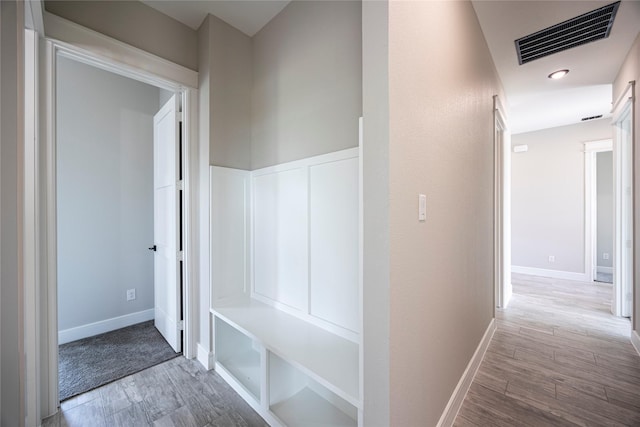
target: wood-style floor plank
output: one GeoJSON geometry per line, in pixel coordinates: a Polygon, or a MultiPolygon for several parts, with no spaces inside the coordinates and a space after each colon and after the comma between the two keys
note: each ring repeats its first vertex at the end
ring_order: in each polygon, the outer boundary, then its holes
{"type": "Polygon", "coordinates": [[[139,427],[149,426],[166,427],[203,427],[207,426],[252,427],[267,427],[265,421],[225,382],[213,371],[207,371],[195,361],[179,357],[96,389],[63,402],[60,411],[55,415],[44,420],[43,427],[93,427],[97,426],[114,427],[124,426],[139,427]]]}
{"type": "Polygon", "coordinates": [[[581,282],[513,274],[514,295],[507,309],[496,311],[497,329],[457,417],[454,425],[459,427],[495,425],[530,426],[640,426],[640,357],[630,342],[630,319],[618,318],[610,314],[613,287],[609,284],[581,282]]]}

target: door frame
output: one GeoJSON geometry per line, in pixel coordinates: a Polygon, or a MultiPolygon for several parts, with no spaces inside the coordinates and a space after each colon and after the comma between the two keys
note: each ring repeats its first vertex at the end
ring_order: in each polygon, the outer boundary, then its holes
{"type": "Polygon", "coordinates": [[[612,313],[617,316],[631,317],[633,326],[635,306],[635,264],[634,260],[635,240],[635,200],[634,191],[635,167],[634,163],[635,153],[635,111],[634,94],[635,82],[631,81],[615,103],[612,110],[614,170],[614,187],[615,207],[614,224],[615,228],[614,257],[614,291],[612,305],[612,313]],[[625,242],[624,235],[624,207],[622,196],[625,179],[628,179],[631,195],[631,205],[628,212],[631,222],[631,242],[625,242]],[[620,133],[618,124],[622,121],[629,116],[630,124],[631,153],[626,153],[620,150],[619,143],[620,133]],[[627,313],[623,305],[625,292],[631,292],[631,303],[627,313]],[[631,272],[630,277],[626,284],[620,284],[626,266],[631,272]],[[630,245],[631,255],[627,258],[620,256],[626,244],[630,245]],[[624,176],[624,162],[629,162],[628,176],[624,176]],[[626,261],[631,265],[625,265],[626,261]]]}
{"type": "MultiPolygon", "coordinates": [[[[183,166],[184,170],[183,187],[184,220],[183,224],[184,252],[183,288],[184,338],[183,355],[188,358],[196,357],[197,294],[196,279],[198,211],[197,206],[197,188],[199,154],[198,149],[197,127],[198,109],[197,72],[190,70],[77,25],[56,22],[75,43],[69,43],[51,38],[43,40],[43,52],[46,58],[43,65],[42,106],[42,117],[40,155],[42,169],[40,185],[36,188],[41,202],[41,215],[37,253],[41,254],[40,268],[43,273],[39,292],[41,300],[46,302],[46,309],[42,314],[43,318],[38,325],[42,339],[39,344],[41,354],[37,348],[31,350],[43,355],[40,379],[41,412],[43,417],[54,414],[59,408],[58,373],[57,280],[56,158],[56,62],[59,55],[161,88],[175,92],[180,95],[182,103],[183,166]]],[[[30,317],[36,313],[25,313],[30,317]]]]}
{"type": "Polygon", "coordinates": [[[494,119],[494,283],[494,318],[495,316],[495,308],[506,308],[512,295],[511,266],[511,192],[510,188],[511,176],[511,142],[506,113],[499,96],[495,94],[493,111],[494,119]]]}

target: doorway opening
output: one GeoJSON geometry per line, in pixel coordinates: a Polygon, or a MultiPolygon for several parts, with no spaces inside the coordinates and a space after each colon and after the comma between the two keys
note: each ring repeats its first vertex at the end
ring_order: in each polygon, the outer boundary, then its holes
{"type": "Polygon", "coordinates": [[[595,230],[595,243],[592,248],[594,251],[593,256],[595,269],[594,276],[594,280],[598,282],[609,283],[613,284],[613,266],[614,226],[614,195],[613,152],[610,150],[596,153],[596,163],[595,167],[596,171],[595,230]]]}
{"type": "MultiPolygon", "coordinates": [[[[41,164],[39,181],[34,190],[42,207],[43,216],[37,232],[38,238],[36,252],[40,254],[40,268],[43,286],[38,291],[42,302],[40,311],[36,313],[36,334],[41,337],[33,349],[40,355],[42,368],[39,375],[40,409],[44,416],[54,414],[60,406],[58,350],[59,339],[58,316],[59,255],[58,234],[58,205],[57,116],[65,113],[58,110],[58,61],[71,60],[110,74],[111,79],[125,77],[152,86],[158,93],[154,111],[148,111],[152,125],[143,132],[153,134],[153,114],[160,109],[161,94],[171,98],[165,100],[173,105],[173,127],[171,131],[175,136],[173,173],[181,178],[173,181],[175,197],[175,212],[162,218],[164,222],[176,221],[173,234],[175,256],[173,267],[163,267],[163,273],[174,272],[175,294],[158,302],[155,297],[159,294],[154,289],[152,307],[132,311],[138,314],[157,318],[158,307],[171,305],[175,314],[171,318],[175,331],[171,351],[192,359],[195,354],[194,327],[194,301],[195,241],[197,218],[195,186],[198,142],[195,137],[197,128],[197,73],[132,48],[117,43],[103,36],[91,43],[72,44],[45,39],[36,52],[42,64],[40,83],[42,90],[42,119],[40,145],[34,161],[41,164]]],[[[153,276],[167,277],[155,273],[157,252],[148,250],[162,246],[152,230],[151,241],[144,240],[142,251],[152,259],[153,276]]],[[[134,109],[125,109],[113,117],[142,133],[134,119],[141,111],[134,109]]],[[[96,152],[84,167],[89,170],[102,168],[115,155],[111,151],[100,156],[96,152]]],[[[131,287],[125,286],[119,297],[132,304],[143,298],[136,288],[135,297],[130,293],[131,287]]],[[[114,209],[111,203],[111,214],[101,211],[96,214],[106,217],[127,216],[127,209],[114,209]]],[[[91,207],[91,200],[103,196],[97,192],[85,200],[74,199],[79,208],[91,207]]],[[[90,100],[97,90],[95,85],[84,94],[75,86],[70,92],[90,100]]],[[[120,180],[119,192],[125,187],[140,185],[144,180],[120,180]]],[[[134,323],[125,311],[119,316],[108,318],[111,325],[123,319],[134,323]]],[[[89,245],[92,256],[100,257],[101,241],[89,245]]],[[[118,250],[116,257],[131,267],[133,257],[124,255],[118,250]]],[[[88,122],[80,124],[89,127],[98,118],[89,114],[88,122]]],[[[152,227],[156,221],[153,210],[146,224],[152,227]]],[[[143,226],[128,228],[129,234],[138,234],[143,226]]],[[[150,185],[147,200],[153,200],[154,186],[150,185]]],[[[78,127],[71,116],[71,134],[78,127]]],[[[130,196],[129,200],[133,206],[141,200],[130,196]]],[[[151,159],[155,150],[146,148],[151,159]]],[[[98,321],[90,324],[92,328],[102,323],[98,321]]],[[[121,139],[119,132],[112,140],[121,139]]],[[[165,165],[168,157],[165,153],[163,160],[165,165]]],[[[91,189],[89,180],[83,183],[91,189]]],[[[85,267],[76,262],[77,269],[85,267]]],[[[105,299],[103,305],[113,302],[105,299]]],[[[95,96],[100,102],[107,102],[95,96]]]]}
{"type": "Polygon", "coordinates": [[[614,221],[616,210],[614,189],[615,183],[614,169],[615,165],[612,139],[584,142],[585,163],[585,280],[590,282],[613,283],[615,234],[614,221]]]}
{"type": "Polygon", "coordinates": [[[182,295],[183,283],[181,271],[182,229],[181,158],[180,129],[176,122],[180,108],[180,98],[170,91],[98,68],[59,53],[56,62],[56,181],[58,344],[59,397],[61,401],[178,356],[182,350],[182,295]]]}

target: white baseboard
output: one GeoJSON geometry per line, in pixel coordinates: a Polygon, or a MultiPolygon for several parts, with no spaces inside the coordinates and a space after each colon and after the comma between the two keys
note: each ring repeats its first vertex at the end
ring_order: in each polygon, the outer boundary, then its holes
{"type": "Polygon", "coordinates": [[[582,281],[586,282],[591,281],[586,273],[569,272],[565,271],[544,269],[531,267],[516,266],[512,266],[512,273],[516,273],[532,275],[553,278],[569,280],[582,281]]]}
{"type": "Polygon", "coordinates": [[[114,330],[129,326],[146,321],[154,319],[154,308],[104,320],[80,326],[59,331],[58,334],[58,344],[62,344],[89,337],[114,330]]]}
{"type": "Polygon", "coordinates": [[[492,319],[472,357],[454,391],[436,427],[447,427],[452,426],[459,411],[477,371],[484,357],[486,351],[493,336],[496,329],[495,319],[492,319]]]}
{"type": "Polygon", "coordinates": [[[633,345],[639,355],[640,355],[640,336],[639,336],[637,331],[633,330],[631,332],[631,337],[630,335],[632,345],[633,345]]]}
{"type": "Polygon", "coordinates": [[[597,266],[596,269],[597,273],[613,274],[613,267],[597,266]]]}
{"type": "Polygon", "coordinates": [[[214,369],[214,360],[213,353],[209,351],[199,343],[197,345],[197,360],[208,370],[214,369]]]}

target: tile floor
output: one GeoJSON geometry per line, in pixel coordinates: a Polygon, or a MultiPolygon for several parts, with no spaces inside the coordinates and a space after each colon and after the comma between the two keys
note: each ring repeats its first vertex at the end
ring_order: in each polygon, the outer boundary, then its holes
{"type": "Polygon", "coordinates": [[[628,319],[614,317],[610,312],[612,285],[601,283],[586,283],[513,274],[514,295],[507,309],[497,311],[497,330],[455,422],[455,426],[640,426],[640,357],[629,341],[630,323],[628,319]]]}
{"type": "Polygon", "coordinates": [[[237,427],[261,427],[267,425],[262,418],[213,371],[207,371],[196,361],[179,357],[124,378],[63,402],[59,413],[43,421],[43,427],[116,427],[120,426],[195,427],[237,427]]]}
{"type": "MultiPolygon", "coordinates": [[[[604,283],[585,283],[514,274],[514,295],[508,309],[497,311],[497,330],[455,422],[455,426],[640,426],[640,357],[629,341],[630,320],[613,317],[610,313],[612,286],[604,283]]],[[[45,420],[43,427],[108,426],[266,426],[265,422],[214,371],[207,371],[197,362],[180,357],[99,388],[64,402],[59,413],[45,420]]]]}

